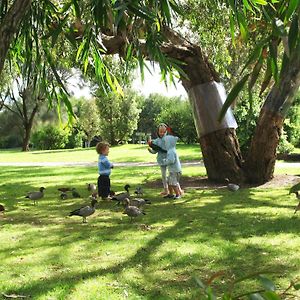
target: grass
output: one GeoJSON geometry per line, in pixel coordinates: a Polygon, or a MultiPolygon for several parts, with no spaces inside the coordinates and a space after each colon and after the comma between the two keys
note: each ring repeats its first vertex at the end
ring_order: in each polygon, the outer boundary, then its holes
{"type": "MultiPolygon", "coordinates": [[[[0,162],[45,162],[43,161],[52,162],[97,162],[98,157],[94,147],[90,148],[84,148],[60,150],[38,151],[23,152],[19,149],[0,150],[0,162]]],[[[151,154],[147,151],[147,146],[135,144],[128,144],[124,145],[111,147],[109,157],[110,160],[114,162],[144,162],[155,161],[155,155],[151,154]]],[[[194,144],[190,145],[178,144],[177,147],[178,152],[182,161],[191,160],[200,160],[202,156],[199,145],[194,144]]]]}
{"type": "MultiPolygon", "coordinates": [[[[200,299],[200,292],[192,276],[206,280],[215,272],[224,270],[228,277],[215,280],[214,287],[219,293],[226,288],[226,280],[233,272],[237,278],[255,271],[272,271],[271,277],[281,289],[287,287],[290,280],[300,276],[300,238],[299,234],[300,216],[292,214],[297,201],[288,194],[288,187],[281,186],[273,189],[251,188],[232,193],[224,189],[187,189],[184,197],[175,201],[166,200],[157,196],[161,188],[147,188],[146,183],[159,179],[160,175],[157,167],[121,167],[113,169],[111,179],[114,190],[121,190],[126,182],[134,186],[141,184],[145,187],[146,195],[153,203],[146,208],[147,214],[131,223],[128,217],[122,214],[122,209],[109,202],[99,201],[95,214],[88,219],[88,224],[82,224],[80,218],[67,216],[70,211],[89,202],[85,183],[97,181],[97,167],[2,167],[0,175],[0,201],[7,209],[5,215],[0,217],[0,237],[1,243],[0,262],[0,299],[2,293],[23,295],[37,299],[200,299]],[[60,200],[57,188],[61,186],[76,186],[82,199],[60,200]],[[26,192],[37,189],[42,185],[46,187],[45,196],[35,207],[30,200],[23,198],[26,192]]],[[[111,161],[130,159],[129,153],[146,161],[144,147],[120,154],[113,148],[110,154],[111,161]]],[[[205,168],[184,166],[183,173],[190,176],[205,176],[205,168]]],[[[236,292],[241,293],[255,287],[257,283],[252,279],[239,285],[236,292]]],[[[276,169],[276,173],[300,174],[299,167],[276,169]]],[[[186,160],[194,159],[194,149],[186,150],[186,160]]],[[[43,157],[51,156],[55,162],[55,153],[49,153],[43,157]]],[[[90,155],[96,156],[93,150],[90,155]]]]}

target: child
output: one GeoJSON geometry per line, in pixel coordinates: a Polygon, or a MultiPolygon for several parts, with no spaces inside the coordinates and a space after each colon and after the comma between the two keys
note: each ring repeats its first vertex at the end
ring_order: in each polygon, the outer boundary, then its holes
{"type": "Polygon", "coordinates": [[[96,146],[96,150],[99,155],[98,164],[99,175],[98,180],[98,193],[99,197],[102,197],[102,199],[107,199],[110,193],[110,179],[111,169],[113,168],[113,164],[109,161],[107,157],[109,152],[109,144],[105,142],[98,142],[96,146]]]}
{"type": "Polygon", "coordinates": [[[168,191],[167,172],[167,166],[163,164],[163,160],[166,159],[167,155],[167,151],[161,147],[163,143],[162,139],[166,134],[167,136],[167,130],[168,126],[166,124],[162,123],[158,126],[157,130],[157,134],[158,138],[152,141],[151,142],[151,138],[148,142],[149,147],[148,150],[150,153],[155,154],[157,153],[157,157],[156,157],[158,165],[160,166],[162,179],[163,186],[164,190],[159,194],[163,195],[168,195],[168,191]]]}
{"type": "Polygon", "coordinates": [[[164,136],[163,141],[165,143],[165,147],[167,151],[167,157],[163,160],[162,165],[168,166],[167,167],[169,172],[168,181],[169,192],[168,195],[164,196],[164,198],[168,198],[177,199],[181,198],[181,190],[179,182],[181,174],[181,166],[180,161],[175,148],[178,137],[173,136],[169,135],[170,136],[164,136]]]}

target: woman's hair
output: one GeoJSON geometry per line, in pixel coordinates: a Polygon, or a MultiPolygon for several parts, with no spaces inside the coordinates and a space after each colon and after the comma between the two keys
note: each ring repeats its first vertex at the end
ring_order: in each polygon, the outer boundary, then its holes
{"type": "Polygon", "coordinates": [[[99,142],[98,144],[97,142],[96,149],[96,150],[98,154],[102,154],[105,148],[106,149],[108,146],[109,148],[109,143],[105,142],[99,142]]]}
{"type": "Polygon", "coordinates": [[[165,123],[160,123],[157,128],[157,133],[156,131],[158,138],[159,136],[159,129],[162,127],[164,127],[168,133],[169,134],[173,134],[172,131],[171,127],[167,124],[165,123]]]}

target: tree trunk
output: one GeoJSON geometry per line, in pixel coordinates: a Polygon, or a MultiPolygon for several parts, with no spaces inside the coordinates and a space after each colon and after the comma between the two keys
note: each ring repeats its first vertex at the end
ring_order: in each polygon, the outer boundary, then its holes
{"type": "Polygon", "coordinates": [[[18,31],[22,20],[29,8],[31,4],[31,0],[15,0],[14,2],[0,24],[0,75],[3,68],[7,53],[14,36],[18,31]]]}
{"type": "Polygon", "coordinates": [[[168,29],[166,33],[172,43],[164,46],[163,51],[169,56],[183,62],[182,69],[187,74],[188,78],[181,76],[182,83],[188,93],[193,112],[195,124],[199,138],[204,161],[208,177],[211,180],[223,183],[226,178],[233,182],[240,182],[244,181],[244,174],[241,167],[243,162],[235,129],[237,125],[231,112],[229,111],[221,122],[218,121],[218,116],[226,96],[225,89],[220,82],[218,74],[208,60],[203,54],[200,47],[188,42],[168,29]]]}
{"type": "Polygon", "coordinates": [[[22,146],[22,151],[29,151],[29,144],[31,133],[31,126],[27,124],[26,127],[24,124],[24,134],[22,146]]]}
{"type": "Polygon", "coordinates": [[[276,149],[278,145],[280,137],[284,119],[281,115],[266,109],[262,109],[251,145],[245,165],[245,171],[247,175],[247,181],[251,183],[264,183],[272,179],[273,177],[276,159],[276,149]]]}

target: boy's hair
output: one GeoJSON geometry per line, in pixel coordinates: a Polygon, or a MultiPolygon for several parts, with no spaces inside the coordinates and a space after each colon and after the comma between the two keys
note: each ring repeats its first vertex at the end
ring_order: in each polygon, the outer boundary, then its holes
{"type": "Polygon", "coordinates": [[[104,149],[107,147],[109,147],[109,143],[105,142],[99,142],[98,144],[97,142],[96,149],[96,150],[98,154],[102,154],[104,149]]]}

